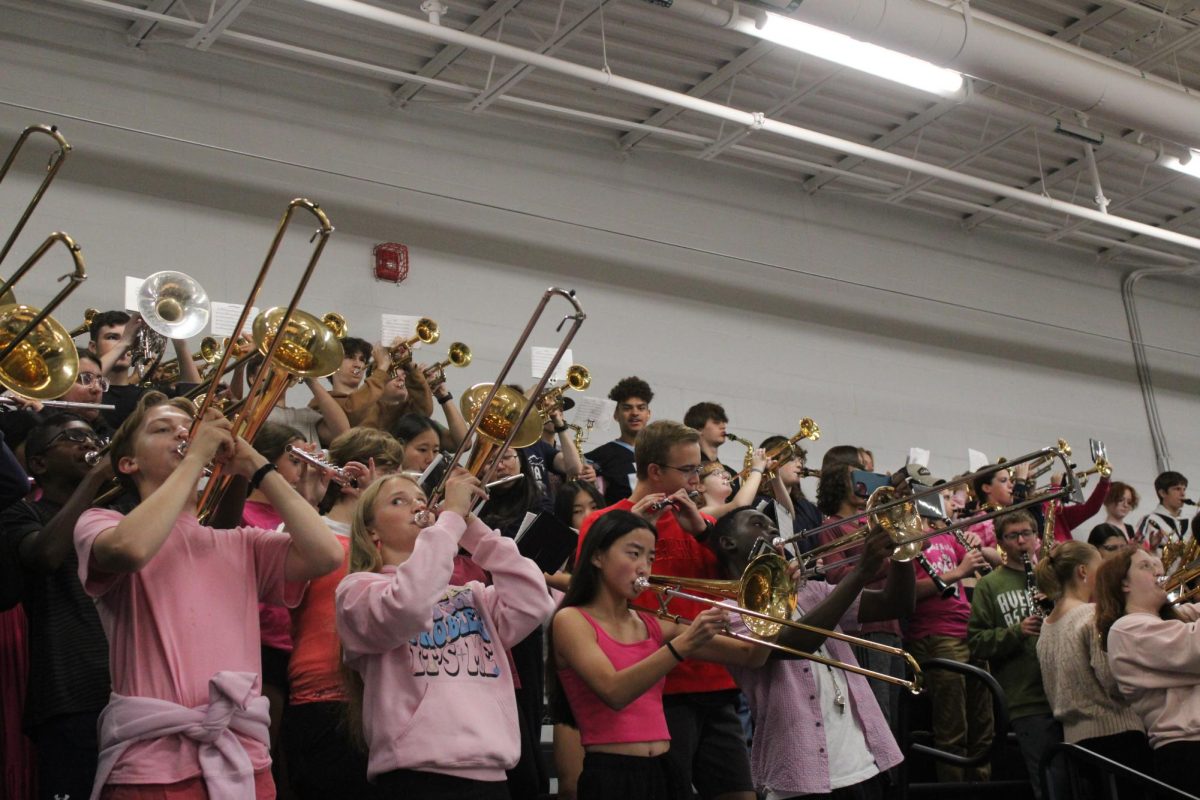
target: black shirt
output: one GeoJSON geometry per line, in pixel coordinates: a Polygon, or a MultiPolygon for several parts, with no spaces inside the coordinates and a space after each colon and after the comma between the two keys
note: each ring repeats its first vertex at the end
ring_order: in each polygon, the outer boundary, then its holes
{"type": "Polygon", "coordinates": [[[631,476],[635,476],[636,468],[633,450],[620,441],[614,440],[598,447],[586,454],[586,458],[595,464],[598,475],[604,479],[604,496],[607,505],[611,505],[632,495],[631,476]]]}
{"type": "MultiPolygon", "coordinates": [[[[101,711],[109,701],[110,685],[107,641],[93,600],[85,593],[78,576],[78,558],[73,547],[58,569],[47,575],[22,568],[21,598],[28,621],[28,638],[30,665],[24,724],[26,731],[55,716],[101,711]]],[[[19,564],[19,545],[25,537],[41,530],[61,507],[46,500],[31,502],[23,500],[0,514],[0,558],[6,565],[19,564]]]]}

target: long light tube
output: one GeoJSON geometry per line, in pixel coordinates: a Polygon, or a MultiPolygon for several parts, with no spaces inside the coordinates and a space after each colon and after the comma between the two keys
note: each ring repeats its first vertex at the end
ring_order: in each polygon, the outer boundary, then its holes
{"type": "Polygon", "coordinates": [[[769,11],[751,16],[737,14],[727,27],[743,33],[869,74],[941,96],[953,96],[963,89],[963,76],[959,72],[937,66],[929,62],[769,11]]]}
{"type": "Polygon", "coordinates": [[[1163,165],[1169,168],[1196,178],[1200,178],[1200,150],[1191,149],[1187,160],[1182,160],[1176,157],[1168,157],[1163,160],[1163,165]]]}

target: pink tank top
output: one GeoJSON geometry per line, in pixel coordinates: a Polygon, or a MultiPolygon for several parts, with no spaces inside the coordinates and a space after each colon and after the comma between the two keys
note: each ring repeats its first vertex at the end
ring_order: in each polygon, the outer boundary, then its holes
{"type": "MultiPolygon", "coordinates": [[[[615,711],[603,702],[572,669],[558,670],[558,676],[579,728],[583,745],[670,740],[662,700],[665,676],[639,697],[620,711],[615,711]]],[[[662,646],[663,640],[661,629],[657,619],[647,613],[637,612],[647,628],[648,638],[629,644],[616,641],[582,609],[577,609],[596,631],[597,642],[616,670],[620,671],[650,656],[662,646]]]]}

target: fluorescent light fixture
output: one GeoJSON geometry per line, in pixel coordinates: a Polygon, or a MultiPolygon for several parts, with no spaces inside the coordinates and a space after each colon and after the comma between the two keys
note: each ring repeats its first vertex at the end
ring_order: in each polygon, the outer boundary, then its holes
{"type": "Polygon", "coordinates": [[[1196,178],[1200,178],[1200,151],[1193,149],[1189,151],[1189,155],[1186,160],[1182,160],[1177,157],[1167,157],[1161,163],[1169,168],[1196,178]]]}
{"type": "Polygon", "coordinates": [[[735,30],[857,70],[941,96],[953,96],[963,88],[963,76],[959,73],[922,60],[769,11],[754,17],[737,15],[728,26],[735,30]]]}

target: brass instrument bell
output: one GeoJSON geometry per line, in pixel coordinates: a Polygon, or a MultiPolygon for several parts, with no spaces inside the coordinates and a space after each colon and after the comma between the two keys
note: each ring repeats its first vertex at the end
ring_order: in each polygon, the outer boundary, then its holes
{"type": "MultiPolygon", "coordinates": [[[[340,367],[344,355],[342,345],[332,329],[320,319],[309,313],[296,309],[288,323],[273,359],[273,365],[301,379],[324,377],[333,373],[340,367]]],[[[259,352],[265,354],[270,348],[272,339],[277,335],[280,321],[287,309],[283,307],[274,307],[258,315],[253,322],[253,341],[259,352]]]]}
{"type": "Polygon", "coordinates": [[[536,402],[537,410],[542,417],[547,418],[554,411],[563,408],[563,395],[568,388],[581,392],[586,390],[591,384],[590,372],[583,365],[573,364],[566,371],[566,383],[551,388],[543,392],[536,402]]]}
{"type": "Polygon", "coordinates": [[[87,308],[85,310],[82,324],[72,329],[69,334],[72,339],[76,338],[86,333],[89,333],[94,318],[99,313],[98,309],[92,308],[87,308]]]}
{"type": "MultiPolygon", "coordinates": [[[[74,383],[78,372],[78,357],[75,343],[67,330],[53,318],[47,317],[38,323],[0,364],[0,384],[16,394],[40,400],[55,399],[66,393],[74,383]]],[[[21,304],[0,307],[0,348],[5,347],[39,315],[38,309],[21,304]]]]}
{"type": "Polygon", "coordinates": [[[395,345],[389,347],[390,364],[388,369],[389,377],[396,378],[413,358],[412,347],[418,342],[429,344],[436,343],[440,337],[440,331],[437,323],[429,318],[422,317],[418,319],[414,329],[414,335],[395,345]]]}
{"type": "Polygon", "coordinates": [[[344,316],[336,312],[331,311],[322,316],[321,321],[330,328],[338,339],[344,339],[348,334],[348,324],[344,316]]]}
{"type": "Polygon", "coordinates": [[[472,359],[472,352],[467,344],[460,342],[453,342],[449,347],[447,358],[437,362],[426,369],[424,373],[431,389],[435,389],[446,381],[445,367],[452,365],[456,367],[463,368],[469,365],[472,359]]]}

